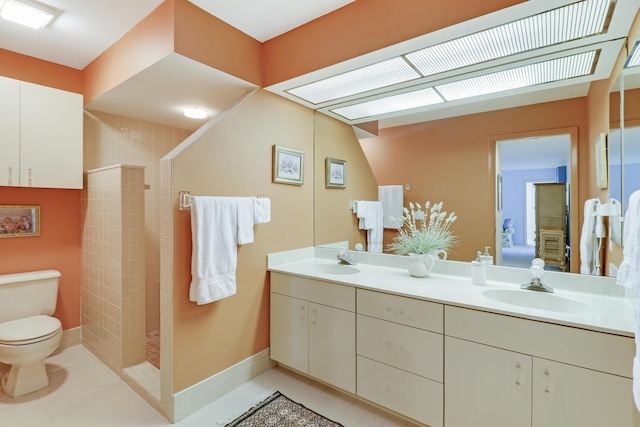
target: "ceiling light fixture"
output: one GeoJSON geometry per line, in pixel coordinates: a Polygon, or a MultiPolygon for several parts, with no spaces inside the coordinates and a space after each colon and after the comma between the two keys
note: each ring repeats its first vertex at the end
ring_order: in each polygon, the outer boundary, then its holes
{"type": "Polygon", "coordinates": [[[291,94],[315,104],[346,97],[351,95],[416,79],[422,76],[403,59],[398,57],[381,62],[322,80],[296,88],[287,91],[291,94]]]}
{"type": "Polygon", "coordinates": [[[6,0],[0,9],[0,15],[3,19],[11,21],[37,30],[43,28],[54,18],[56,11],[38,2],[27,0],[23,0],[19,2],[15,0],[6,0]]]}
{"type": "Polygon", "coordinates": [[[640,41],[636,41],[636,42],[633,47],[630,55],[625,63],[624,68],[628,68],[635,67],[639,65],[640,65],[640,49],[639,47],[640,41]]]}
{"type": "Polygon", "coordinates": [[[592,73],[595,68],[596,50],[554,59],[475,77],[436,86],[436,90],[448,101],[452,101],[467,98],[553,82],[587,75],[592,73]]]}
{"type": "Polygon", "coordinates": [[[203,119],[207,118],[208,114],[207,111],[201,108],[197,107],[190,107],[184,109],[184,115],[189,118],[198,119],[203,119]]]}
{"type": "Polygon", "coordinates": [[[385,114],[478,96],[553,82],[592,74],[598,57],[597,50],[582,53],[526,65],[519,67],[435,86],[389,96],[342,107],[328,110],[349,120],[357,120],[385,114]]]}
{"type": "Polygon", "coordinates": [[[535,15],[435,45],[378,63],[285,91],[315,105],[382,88],[397,84],[467,67],[473,65],[599,34],[607,30],[607,25],[613,2],[609,0],[583,0],[535,15]]]}
{"type": "Polygon", "coordinates": [[[443,98],[439,96],[433,88],[427,88],[419,90],[386,97],[378,99],[331,110],[333,112],[344,117],[349,120],[354,120],[366,117],[385,114],[432,105],[444,102],[443,98]]]}

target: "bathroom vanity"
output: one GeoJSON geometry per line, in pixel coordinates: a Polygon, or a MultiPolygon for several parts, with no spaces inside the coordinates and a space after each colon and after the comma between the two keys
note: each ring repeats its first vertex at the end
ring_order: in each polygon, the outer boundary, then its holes
{"type": "Polygon", "coordinates": [[[606,426],[627,427],[640,426],[640,416],[632,400],[632,362],[635,351],[632,308],[623,288],[603,283],[600,279],[562,273],[549,274],[548,280],[557,292],[548,294],[519,289],[529,274],[526,270],[490,266],[488,286],[475,286],[470,283],[468,263],[438,261],[430,277],[417,279],[409,276],[406,268],[407,258],[388,255],[356,254],[359,263],[355,266],[338,266],[334,251],[324,248],[309,248],[270,256],[271,286],[271,358],[281,364],[407,418],[431,427],[606,426]]]}

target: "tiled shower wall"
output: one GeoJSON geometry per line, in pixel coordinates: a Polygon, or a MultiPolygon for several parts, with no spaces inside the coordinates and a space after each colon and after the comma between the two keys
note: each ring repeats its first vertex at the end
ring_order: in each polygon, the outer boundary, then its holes
{"type": "Polygon", "coordinates": [[[159,330],[160,308],[160,196],[160,159],[167,153],[190,135],[191,131],[169,126],[103,113],[90,111],[85,113],[84,124],[84,171],[119,164],[139,165],[145,167],[145,183],[148,187],[144,194],[145,204],[145,242],[146,254],[145,258],[146,290],[145,323],[147,332],[159,330]]]}
{"type": "Polygon", "coordinates": [[[87,173],[82,200],[82,277],[81,320],[83,327],[83,342],[117,373],[123,368],[145,360],[145,345],[144,314],[140,307],[144,306],[145,300],[144,193],[144,168],[136,166],[115,166],[93,170],[87,173]]]}

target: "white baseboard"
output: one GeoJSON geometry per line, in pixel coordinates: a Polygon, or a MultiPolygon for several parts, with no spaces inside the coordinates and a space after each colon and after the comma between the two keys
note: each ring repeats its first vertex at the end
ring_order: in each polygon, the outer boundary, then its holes
{"type": "Polygon", "coordinates": [[[229,392],[276,365],[270,358],[270,349],[268,348],[226,369],[225,370],[173,395],[173,403],[174,409],[172,422],[176,423],[187,416],[206,406],[229,392]]]}

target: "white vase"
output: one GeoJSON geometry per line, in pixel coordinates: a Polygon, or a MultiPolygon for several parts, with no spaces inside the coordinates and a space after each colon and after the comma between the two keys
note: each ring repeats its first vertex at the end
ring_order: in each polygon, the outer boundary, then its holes
{"type": "Polygon", "coordinates": [[[408,270],[409,274],[414,277],[428,277],[433,266],[435,261],[433,256],[429,254],[415,254],[411,253],[409,255],[411,259],[408,270]]]}

